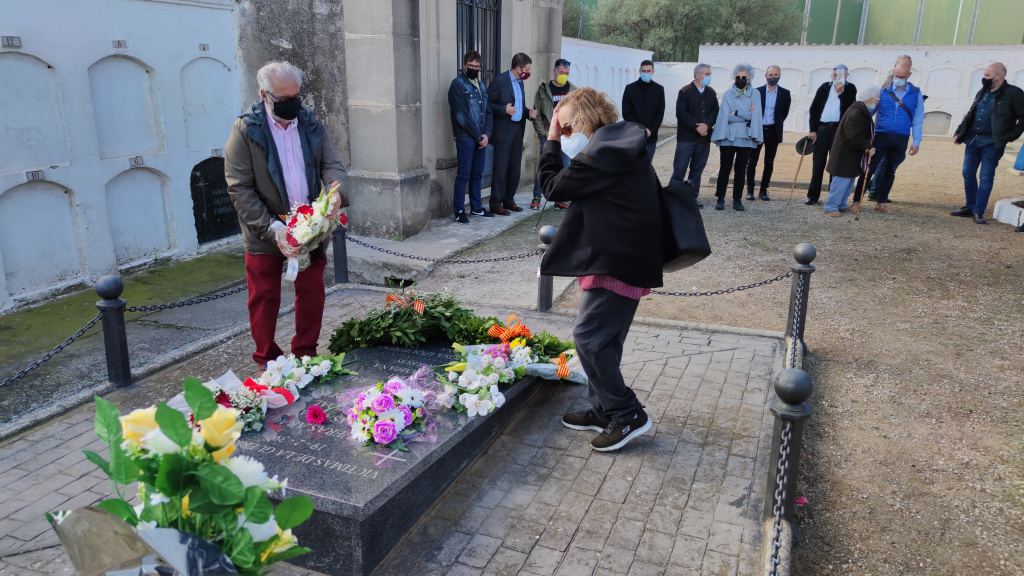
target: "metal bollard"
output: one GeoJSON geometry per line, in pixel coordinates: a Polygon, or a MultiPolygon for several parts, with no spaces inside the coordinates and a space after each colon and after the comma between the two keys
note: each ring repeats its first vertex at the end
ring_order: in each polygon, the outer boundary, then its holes
{"type": "Polygon", "coordinates": [[[346,236],[347,228],[343,225],[339,225],[332,233],[332,239],[334,264],[335,284],[349,283],[347,259],[347,245],[346,236]]]}
{"type": "Polygon", "coordinates": [[[103,299],[95,304],[101,313],[108,377],[109,382],[118,387],[128,386],[132,381],[124,315],[126,301],[119,298],[124,288],[122,280],[118,276],[107,275],[99,278],[95,285],[96,293],[103,299]]]}
{"type": "Polygon", "coordinates": [[[772,447],[769,453],[769,470],[763,514],[763,521],[778,516],[788,521],[792,520],[797,498],[797,488],[804,422],[812,415],[812,408],[804,402],[811,396],[813,386],[810,376],[802,370],[790,368],[782,371],[775,378],[774,387],[777,397],[772,403],[770,409],[776,417],[773,433],[772,447]]]}
{"type": "Polygon", "coordinates": [[[810,275],[815,271],[815,267],[810,264],[816,256],[816,249],[810,243],[799,243],[794,250],[794,258],[796,262],[790,266],[794,274],[791,292],[791,297],[787,321],[786,336],[792,340],[794,350],[797,344],[807,350],[803,339],[810,285],[810,275]]]}
{"type": "MultiPolygon", "coordinates": [[[[553,301],[553,276],[540,275],[540,266],[538,263],[538,306],[537,308],[539,312],[546,312],[551,309],[553,301]]],[[[557,231],[555,227],[548,225],[544,225],[539,231],[539,236],[542,243],[538,247],[541,259],[553,240],[557,231]]]]}

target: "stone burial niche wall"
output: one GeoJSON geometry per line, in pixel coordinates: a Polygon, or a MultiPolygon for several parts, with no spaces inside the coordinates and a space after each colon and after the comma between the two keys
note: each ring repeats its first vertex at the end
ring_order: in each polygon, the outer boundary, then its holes
{"type": "Polygon", "coordinates": [[[181,257],[197,253],[201,244],[239,233],[236,215],[225,195],[222,154],[234,120],[242,110],[236,56],[235,0],[111,0],[107,2],[54,1],[6,3],[0,25],[0,75],[6,87],[0,94],[0,284],[0,311],[43,298],[65,288],[166,256],[181,257]]]}

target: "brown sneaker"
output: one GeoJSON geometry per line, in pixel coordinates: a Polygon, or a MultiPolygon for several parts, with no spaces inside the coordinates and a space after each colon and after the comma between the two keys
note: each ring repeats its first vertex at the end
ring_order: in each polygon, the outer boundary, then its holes
{"type": "Polygon", "coordinates": [[[877,203],[876,207],[873,209],[876,211],[882,212],[886,214],[890,214],[893,212],[885,204],[881,203],[877,203]]]}
{"type": "Polygon", "coordinates": [[[826,212],[825,211],[825,215],[831,217],[835,218],[842,217],[843,215],[841,211],[837,210],[836,211],[826,212]]]}
{"type": "Polygon", "coordinates": [[[514,201],[509,201],[504,203],[503,202],[503,207],[508,210],[514,212],[521,212],[522,208],[516,205],[514,201]]]}
{"type": "Polygon", "coordinates": [[[507,216],[505,215],[510,215],[510,212],[500,205],[491,205],[491,211],[493,214],[507,216]]]}

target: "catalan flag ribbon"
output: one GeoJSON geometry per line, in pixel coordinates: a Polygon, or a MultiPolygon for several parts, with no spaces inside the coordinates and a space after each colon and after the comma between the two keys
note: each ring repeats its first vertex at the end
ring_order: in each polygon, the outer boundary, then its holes
{"type": "Polygon", "coordinates": [[[496,324],[488,330],[488,335],[495,338],[499,338],[503,344],[507,344],[511,340],[518,337],[530,338],[531,334],[529,329],[519,321],[517,315],[509,315],[506,327],[496,324]]]}
{"type": "Polygon", "coordinates": [[[565,353],[561,353],[558,359],[553,359],[550,361],[558,366],[557,375],[560,378],[566,378],[569,376],[570,372],[568,365],[568,360],[565,353]]]}

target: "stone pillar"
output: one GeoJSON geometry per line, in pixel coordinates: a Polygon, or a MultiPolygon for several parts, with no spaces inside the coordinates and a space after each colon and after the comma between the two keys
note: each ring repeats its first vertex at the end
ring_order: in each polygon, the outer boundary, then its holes
{"type": "Polygon", "coordinates": [[[349,170],[351,207],[348,211],[352,233],[387,238],[408,238],[429,228],[429,170],[423,165],[423,154],[420,59],[420,0],[346,0],[343,4],[347,63],[347,84],[351,153],[349,170]]]}

